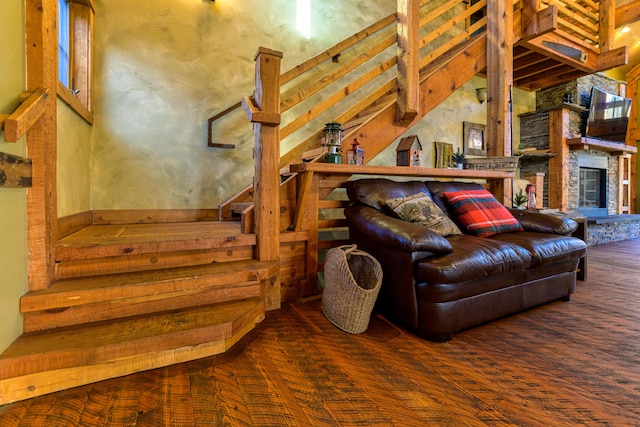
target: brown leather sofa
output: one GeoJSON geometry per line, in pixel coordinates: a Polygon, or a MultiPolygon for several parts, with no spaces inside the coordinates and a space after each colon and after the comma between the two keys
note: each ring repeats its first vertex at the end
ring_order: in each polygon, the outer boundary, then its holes
{"type": "Polygon", "coordinates": [[[578,226],[572,219],[527,211],[509,210],[520,223],[524,231],[497,234],[490,237],[478,237],[465,232],[444,196],[445,192],[472,189],[483,189],[481,185],[473,183],[427,181],[396,182],[386,179],[373,178],[353,181],[347,184],[347,194],[352,203],[345,210],[351,240],[378,260],[383,267],[383,283],[377,302],[377,308],[391,319],[398,321],[424,338],[434,341],[449,341],[455,332],[555,300],[569,301],[575,289],[578,262],[586,253],[586,245],[582,240],[568,236],[578,226]],[[400,219],[384,202],[391,199],[408,196],[420,192],[427,193],[446,215],[459,225],[463,234],[444,237],[423,226],[400,219]]]}

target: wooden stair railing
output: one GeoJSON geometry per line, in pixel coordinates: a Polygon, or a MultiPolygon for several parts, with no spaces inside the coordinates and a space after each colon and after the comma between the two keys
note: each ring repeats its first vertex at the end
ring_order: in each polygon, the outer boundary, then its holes
{"type": "MultiPolygon", "coordinates": [[[[392,14],[298,66],[281,75],[281,111],[284,115],[281,128],[282,148],[281,167],[286,173],[289,164],[301,161],[302,154],[321,146],[322,126],[327,121],[339,121],[347,131],[355,126],[352,133],[356,134],[363,118],[362,111],[377,103],[380,98],[390,94],[394,96],[398,88],[395,76],[379,81],[382,75],[393,71],[397,62],[396,49],[391,49],[398,36],[393,26],[398,14],[392,14]],[[327,92],[329,86],[338,89],[327,92]],[[340,106],[348,102],[351,106],[340,106]],[[349,79],[352,74],[358,77],[349,79]]],[[[561,57],[545,61],[538,56],[514,55],[514,60],[526,56],[523,62],[532,66],[548,64],[557,70],[557,74],[550,73],[547,82],[571,77],[571,71],[562,66],[562,61],[569,61],[573,66],[584,69],[580,73],[604,67],[620,60],[621,52],[613,52],[609,57],[595,63],[602,32],[597,24],[604,6],[590,0],[514,0],[516,43],[522,36],[521,21],[529,19],[536,22],[535,31],[558,31],[562,42],[578,46],[588,51],[589,63],[584,65],[561,57]],[[540,15],[531,16],[531,10],[540,15]],[[552,64],[560,59],[557,66],[552,64]]],[[[444,1],[421,0],[419,29],[423,37],[419,40],[421,80],[425,80],[425,70],[432,70],[437,58],[451,54],[465,41],[481,34],[487,28],[486,0],[472,3],[455,0],[444,1]]],[[[220,220],[232,219],[231,203],[252,201],[249,186],[219,206],[220,220]]],[[[549,47],[550,39],[536,42],[525,38],[526,49],[554,53],[549,47]]],[[[534,84],[523,71],[518,77],[518,83],[530,87],[534,84]]],[[[523,36],[540,36],[539,32],[523,36]]],[[[215,117],[224,116],[224,112],[215,117]]],[[[232,111],[237,105],[227,110],[232,111]]]]}
{"type": "MultiPolygon", "coordinates": [[[[341,122],[345,131],[344,140],[347,144],[352,135],[357,135],[360,127],[370,121],[396,101],[397,83],[395,69],[398,59],[397,52],[393,47],[398,37],[396,27],[396,14],[392,14],[300,65],[281,75],[281,82],[283,122],[281,126],[282,152],[280,167],[286,173],[289,164],[300,162],[304,153],[322,146],[322,126],[329,121],[341,122]]],[[[420,26],[425,35],[419,42],[423,68],[434,60],[480,31],[486,26],[486,18],[468,25],[469,17],[486,8],[486,0],[482,0],[469,8],[464,1],[454,0],[447,2],[444,7],[435,6],[438,2],[422,0],[420,4],[420,26]]],[[[219,206],[220,220],[228,220],[234,217],[230,204],[253,200],[248,187],[219,206]]],[[[378,150],[366,147],[369,159],[376,155],[378,150]]],[[[283,222],[283,230],[288,227],[283,222]]]]}
{"type": "Polygon", "coordinates": [[[31,93],[25,94],[25,98],[12,114],[5,116],[2,125],[5,133],[4,138],[6,142],[16,142],[23,136],[42,115],[45,107],[44,102],[50,95],[50,90],[39,88],[31,93]]]}

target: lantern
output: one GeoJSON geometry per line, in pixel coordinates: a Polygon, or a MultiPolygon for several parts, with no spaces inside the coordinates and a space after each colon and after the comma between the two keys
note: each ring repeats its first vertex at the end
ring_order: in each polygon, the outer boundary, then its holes
{"type": "Polygon", "coordinates": [[[347,150],[347,163],[349,164],[364,165],[364,149],[360,148],[357,139],[358,138],[354,138],[352,144],[352,148],[347,150]]]}
{"type": "Polygon", "coordinates": [[[332,122],[326,124],[323,130],[324,134],[324,141],[323,146],[328,147],[328,152],[324,156],[324,163],[331,163],[342,164],[342,155],[338,153],[343,150],[341,149],[342,141],[342,129],[339,123],[332,122]]]}
{"type": "Polygon", "coordinates": [[[527,195],[527,208],[528,210],[533,209],[536,207],[536,189],[535,185],[529,183],[526,187],[525,191],[527,195]]]}

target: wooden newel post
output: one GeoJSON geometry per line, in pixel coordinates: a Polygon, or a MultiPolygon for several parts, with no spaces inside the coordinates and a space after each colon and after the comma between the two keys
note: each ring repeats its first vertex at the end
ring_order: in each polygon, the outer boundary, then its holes
{"type": "Polygon", "coordinates": [[[254,124],[254,194],[255,226],[257,238],[257,259],[264,261],[279,259],[279,191],[280,179],[279,170],[280,152],[279,148],[280,140],[279,126],[280,122],[280,68],[282,53],[264,48],[260,48],[256,55],[256,74],[255,81],[256,87],[252,98],[247,97],[243,98],[243,106],[249,118],[254,124]]]}
{"type": "MultiPolygon", "coordinates": [[[[256,243],[256,258],[261,261],[279,261],[280,257],[279,245],[280,223],[280,164],[280,67],[283,53],[264,48],[260,48],[255,57],[256,65],[255,88],[253,97],[244,97],[242,101],[243,107],[250,120],[254,125],[254,199],[256,243]]],[[[265,303],[267,309],[280,307],[280,290],[278,277],[268,293],[265,303]]]]}

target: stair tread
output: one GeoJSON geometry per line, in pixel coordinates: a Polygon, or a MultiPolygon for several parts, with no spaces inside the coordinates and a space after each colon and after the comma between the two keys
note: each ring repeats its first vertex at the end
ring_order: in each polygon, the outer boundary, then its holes
{"type": "Polygon", "coordinates": [[[165,351],[229,338],[240,329],[262,320],[264,316],[264,306],[261,298],[251,298],[246,300],[229,302],[189,308],[154,314],[54,329],[42,332],[25,333],[14,342],[0,357],[0,379],[30,374],[36,372],[105,363],[125,358],[165,351]]]}
{"type": "Polygon", "coordinates": [[[105,225],[91,225],[59,240],[56,246],[56,254],[57,260],[80,259],[164,251],[183,250],[187,249],[191,250],[248,245],[255,245],[256,241],[254,234],[242,233],[240,224],[235,222],[205,221],[198,222],[149,224],[105,225]]]}
{"type": "Polygon", "coordinates": [[[135,272],[59,280],[46,290],[27,292],[21,299],[21,309],[23,313],[41,310],[59,309],[102,301],[134,298],[165,293],[172,293],[185,290],[211,288],[217,286],[237,286],[242,283],[261,281],[273,276],[280,266],[274,261],[241,260],[236,261],[135,272]]]}

